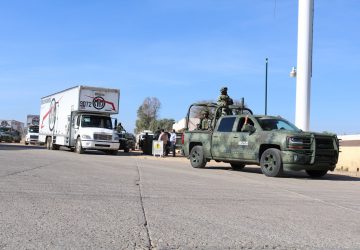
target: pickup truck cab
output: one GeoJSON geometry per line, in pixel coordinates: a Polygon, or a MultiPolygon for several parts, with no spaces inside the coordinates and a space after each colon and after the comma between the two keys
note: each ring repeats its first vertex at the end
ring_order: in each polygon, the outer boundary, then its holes
{"type": "MultiPolygon", "coordinates": [[[[339,148],[339,144],[336,135],[308,132],[304,132],[299,129],[288,121],[280,117],[259,115],[252,115],[251,110],[242,107],[230,106],[232,110],[233,115],[219,115],[218,108],[213,107],[214,104],[207,104],[207,107],[212,106],[215,112],[212,123],[212,127],[207,130],[196,129],[192,131],[186,130],[183,136],[183,147],[184,153],[190,160],[192,166],[196,168],[201,168],[205,167],[206,163],[212,160],[230,163],[233,169],[241,169],[248,165],[260,165],[263,173],[267,176],[281,176],[284,170],[305,170],[310,177],[320,177],[326,174],[329,170],[333,171],[338,160],[339,148]]],[[[188,118],[190,113],[189,108],[188,118]]]]}

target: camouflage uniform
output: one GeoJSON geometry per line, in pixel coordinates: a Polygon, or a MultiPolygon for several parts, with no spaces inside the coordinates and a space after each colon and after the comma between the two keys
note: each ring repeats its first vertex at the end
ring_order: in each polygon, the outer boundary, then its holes
{"type": "Polygon", "coordinates": [[[211,127],[211,119],[209,117],[209,113],[208,111],[204,111],[203,114],[203,116],[200,121],[200,129],[203,130],[209,130],[211,127]]]}
{"type": "Polygon", "coordinates": [[[232,98],[229,97],[227,93],[227,87],[224,87],[220,89],[221,95],[219,97],[217,102],[218,106],[222,107],[222,115],[231,115],[231,111],[228,107],[228,106],[233,104],[233,102],[232,98]]]}

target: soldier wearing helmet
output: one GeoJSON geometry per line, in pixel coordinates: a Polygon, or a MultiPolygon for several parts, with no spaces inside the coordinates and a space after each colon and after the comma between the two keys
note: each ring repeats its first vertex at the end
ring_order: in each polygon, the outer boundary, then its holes
{"type": "Polygon", "coordinates": [[[233,100],[229,96],[227,93],[228,88],[226,87],[222,87],[220,90],[221,93],[219,97],[217,103],[219,107],[220,105],[222,111],[222,115],[229,115],[231,114],[231,110],[228,107],[228,106],[233,104],[233,100]]]}
{"type": "Polygon", "coordinates": [[[204,110],[203,112],[202,110],[202,118],[200,120],[200,129],[203,130],[209,130],[211,127],[211,119],[209,117],[209,112],[208,110],[204,110]]]}

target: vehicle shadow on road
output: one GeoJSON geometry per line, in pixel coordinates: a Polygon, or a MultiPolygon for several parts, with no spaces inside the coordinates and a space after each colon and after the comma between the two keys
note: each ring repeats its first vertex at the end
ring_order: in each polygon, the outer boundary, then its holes
{"type": "MultiPolygon", "coordinates": [[[[360,177],[352,176],[347,175],[349,174],[340,174],[336,172],[330,172],[324,176],[320,178],[311,178],[307,175],[305,171],[286,171],[282,177],[280,178],[302,179],[312,180],[323,181],[360,181],[360,177]]],[[[254,174],[263,174],[260,168],[261,167],[247,166],[241,170],[235,170],[230,167],[226,166],[207,166],[206,169],[213,170],[223,170],[236,172],[240,172],[254,174]]]]}
{"type": "MultiPolygon", "coordinates": [[[[119,152],[115,155],[109,155],[109,156],[113,157],[130,156],[141,156],[143,155],[141,151],[132,151],[128,152],[118,151],[119,152]]],[[[108,155],[107,153],[101,151],[95,150],[88,150],[84,152],[84,154],[95,155],[108,155]]],[[[61,149],[63,149],[62,147],[61,149]]]]}
{"type": "Polygon", "coordinates": [[[2,144],[1,142],[0,146],[0,150],[33,150],[44,149],[44,146],[34,145],[28,145],[12,144],[2,144]]]}

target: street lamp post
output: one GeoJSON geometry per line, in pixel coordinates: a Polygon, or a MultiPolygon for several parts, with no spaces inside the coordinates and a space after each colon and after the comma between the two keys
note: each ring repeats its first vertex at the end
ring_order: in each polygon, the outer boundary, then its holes
{"type": "Polygon", "coordinates": [[[266,58],[266,62],[265,77],[265,115],[267,115],[267,88],[268,72],[268,58],[266,58]]]}

